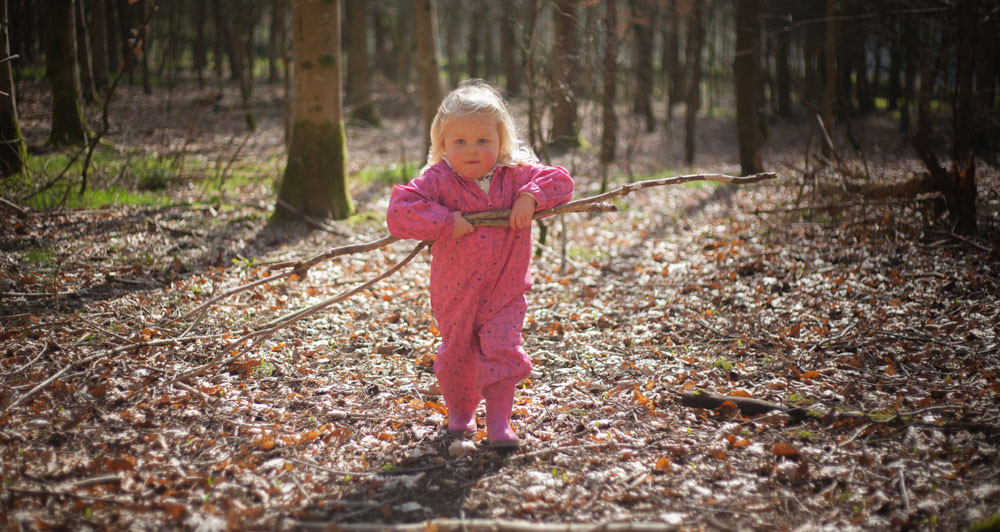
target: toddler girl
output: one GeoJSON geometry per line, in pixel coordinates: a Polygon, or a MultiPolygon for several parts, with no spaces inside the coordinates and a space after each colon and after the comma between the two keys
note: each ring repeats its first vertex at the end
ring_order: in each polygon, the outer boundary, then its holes
{"type": "Polygon", "coordinates": [[[533,213],[568,202],[573,194],[573,182],[566,169],[539,165],[537,159],[518,139],[512,119],[500,94],[482,80],[465,81],[442,101],[432,124],[429,159],[420,176],[404,186],[394,187],[387,212],[387,226],[396,238],[433,241],[430,281],[431,306],[443,338],[433,367],[448,411],[450,433],[476,430],[475,412],[480,401],[485,398],[488,443],[492,447],[518,447],[519,439],[509,424],[516,384],[528,375],[533,366],[522,347],[521,331],[526,310],[525,292],[530,288],[531,224],[533,213]],[[508,227],[472,227],[462,213],[496,210],[512,209],[508,227]]]}

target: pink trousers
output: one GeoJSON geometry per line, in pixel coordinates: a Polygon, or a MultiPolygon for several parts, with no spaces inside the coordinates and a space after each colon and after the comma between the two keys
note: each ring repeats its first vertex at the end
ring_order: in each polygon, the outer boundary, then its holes
{"type": "MultiPolygon", "coordinates": [[[[480,312],[464,312],[457,315],[438,317],[442,341],[435,360],[434,369],[446,404],[450,411],[465,414],[473,413],[481,400],[509,396],[516,384],[527,376],[532,369],[531,361],[522,347],[521,332],[526,311],[526,302],[523,295],[515,298],[494,312],[482,312],[490,309],[480,308],[480,312]]],[[[478,295],[470,292],[467,296],[473,299],[478,295]]],[[[475,304],[461,307],[476,308],[475,304]]]]}

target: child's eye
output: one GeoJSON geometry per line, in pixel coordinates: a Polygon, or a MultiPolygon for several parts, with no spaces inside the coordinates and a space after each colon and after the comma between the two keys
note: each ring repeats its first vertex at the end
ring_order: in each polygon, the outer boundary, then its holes
{"type": "Polygon", "coordinates": [[[479,144],[484,145],[489,143],[489,140],[487,139],[479,139],[479,144]]]}
{"type": "Polygon", "coordinates": [[[454,142],[458,145],[464,145],[465,143],[464,139],[459,139],[454,142]]]}

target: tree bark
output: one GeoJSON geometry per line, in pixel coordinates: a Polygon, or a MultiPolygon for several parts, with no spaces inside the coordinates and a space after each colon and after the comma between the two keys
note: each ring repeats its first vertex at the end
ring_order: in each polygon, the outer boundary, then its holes
{"type": "Polygon", "coordinates": [[[363,0],[345,0],[345,12],[347,25],[350,29],[347,76],[350,98],[353,105],[352,119],[376,126],[380,124],[379,115],[373,103],[370,78],[371,64],[368,48],[368,21],[367,2],[363,0]]]}
{"type": "Polygon", "coordinates": [[[737,124],[741,170],[744,176],[762,171],[761,141],[757,106],[760,90],[760,59],[761,35],[760,24],[761,4],[760,0],[740,0],[737,5],[736,27],[736,50],[734,62],[734,72],[736,88],[737,124]]]}
{"type": "Polygon", "coordinates": [[[664,29],[662,53],[662,66],[666,78],[664,91],[668,96],[667,117],[668,121],[672,119],[674,107],[684,98],[684,69],[681,64],[680,43],[680,22],[681,16],[678,6],[678,0],[670,0],[670,6],[668,14],[669,22],[663,25],[664,29]]]}
{"type": "Polygon", "coordinates": [[[102,94],[109,84],[108,32],[106,6],[107,0],[88,0],[88,6],[90,22],[90,45],[94,88],[102,94]]]}
{"type": "Polygon", "coordinates": [[[605,46],[602,64],[603,68],[602,117],[603,128],[599,159],[604,167],[602,178],[601,193],[607,189],[607,165],[614,161],[616,148],[617,126],[617,118],[614,110],[617,76],[617,53],[618,47],[617,24],[617,2],[613,0],[608,0],[605,5],[605,46]]]}
{"type": "Polygon", "coordinates": [[[413,0],[415,29],[417,41],[417,67],[420,86],[421,103],[425,148],[430,149],[430,128],[442,98],[441,78],[439,64],[437,42],[437,26],[434,0],[413,0]]]}
{"type": "Polygon", "coordinates": [[[467,69],[468,76],[474,79],[480,77],[479,59],[481,35],[481,31],[477,31],[476,26],[480,19],[482,8],[483,10],[482,0],[463,0],[472,7],[468,11],[468,44],[466,49],[467,69]]]}
{"type": "Polygon", "coordinates": [[[268,42],[268,79],[269,83],[277,83],[281,78],[279,65],[281,64],[285,46],[285,26],[286,18],[287,0],[271,0],[271,15],[268,42]]]}
{"type": "Polygon", "coordinates": [[[789,58],[791,39],[791,32],[784,28],[779,28],[776,35],[774,52],[775,58],[775,77],[777,112],[780,117],[788,119],[793,115],[791,103],[791,73],[789,65],[789,58]]]}
{"type": "MultiPolygon", "coordinates": [[[[3,61],[0,65],[0,90],[7,95],[0,95],[0,178],[5,178],[20,172],[26,159],[26,149],[23,137],[20,130],[17,110],[15,86],[13,82],[10,61],[3,61]]],[[[8,5],[8,0],[0,0],[0,48],[0,54],[4,57],[10,57],[8,5]]]]}
{"type": "Polygon", "coordinates": [[[1000,29],[1000,13],[995,12],[986,18],[980,30],[980,37],[977,42],[977,57],[975,94],[976,108],[974,115],[976,119],[974,142],[974,146],[977,152],[983,154],[990,153],[995,154],[997,147],[997,136],[995,94],[995,86],[997,70],[997,36],[1000,29]]]}
{"type": "Polygon", "coordinates": [[[514,18],[516,16],[513,10],[505,10],[501,16],[501,58],[502,66],[506,82],[506,91],[508,96],[515,96],[520,94],[521,90],[521,71],[516,60],[515,54],[516,48],[516,42],[514,18]]]}
{"type": "Polygon", "coordinates": [[[198,1],[195,4],[195,8],[192,12],[192,18],[191,22],[195,30],[192,52],[192,67],[200,88],[204,88],[204,70],[207,65],[207,56],[205,32],[205,21],[207,17],[207,7],[206,2],[198,1]]]}
{"type": "Polygon", "coordinates": [[[52,84],[52,124],[47,143],[54,145],[81,144],[85,142],[87,134],[80,98],[80,87],[76,53],[75,0],[45,0],[43,18],[47,21],[46,42],[46,57],[48,73],[52,84]]]}
{"type": "Polygon", "coordinates": [[[81,90],[81,95],[86,103],[90,103],[95,101],[96,90],[94,81],[90,48],[90,41],[87,14],[86,0],[77,0],[74,9],[77,44],[76,49],[81,90]]]}
{"type": "MultiPolygon", "coordinates": [[[[150,40],[152,33],[151,23],[141,25],[139,34],[142,41],[140,58],[144,93],[148,95],[152,93],[151,85],[149,64],[150,40]]],[[[148,10],[151,8],[147,0],[139,0],[139,21],[148,20],[148,10]]]]}
{"type": "MultiPolygon", "coordinates": [[[[824,125],[832,136],[833,117],[836,101],[836,88],[837,68],[836,64],[837,50],[837,32],[839,23],[836,18],[837,12],[837,0],[826,0],[826,13],[824,54],[825,88],[823,92],[823,99],[822,116],[824,125]]],[[[829,160],[833,154],[833,146],[828,142],[822,142],[822,154],[829,160]]]]}
{"type": "Polygon", "coordinates": [[[704,38],[703,7],[701,2],[693,2],[692,10],[688,25],[687,45],[688,61],[690,68],[687,81],[688,85],[686,94],[687,106],[685,113],[685,162],[690,165],[694,163],[696,146],[696,126],[697,114],[700,107],[700,92],[702,61],[701,57],[704,38]]]}
{"type": "Polygon", "coordinates": [[[578,101],[577,88],[577,74],[579,70],[577,58],[577,7],[580,0],[554,0],[553,5],[555,40],[552,52],[552,128],[550,132],[550,145],[555,148],[571,148],[580,146],[579,129],[577,114],[578,101]]]}
{"type": "MultiPolygon", "coordinates": [[[[294,68],[293,126],[287,162],[278,197],[306,215],[318,219],[343,219],[353,213],[353,205],[347,189],[346,144],[342,107],[340,8],[338,0],[292,0],[292,13],[294,68]]],[[[271,221],[279,223],[291,221],[295,215],[278,205],[271,221]]]]}
{"type": "Polygon", "coordinates": [[[634,42],[634,58],[636,81],[634,97],[633,112],[644,119],[646,132],[655,132],[655,119],[652,106],[652,99],[654,75],[653,68],[653,43],[656,9],[651,0],[631,0],[634,42]]]}

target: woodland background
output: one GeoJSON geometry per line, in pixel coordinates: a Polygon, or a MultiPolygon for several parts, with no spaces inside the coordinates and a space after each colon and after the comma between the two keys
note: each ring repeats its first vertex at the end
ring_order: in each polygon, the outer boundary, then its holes
{"type": "Polygon", "coordinates": [[[0,0],[6,20],[0,97],[0,263],[0,523],[11,529],[311,528],[416,529],[547,527],[686,530],[859,529],[996,530],[1000,525],[1000,385],[1000,322],[997,5],[985,0],[840,1],[716,0],[344,1],[0,0]],[[390,187],[416,176],[425,159],[427,122],[444,92],[466,78],[486,78],[505,92],[524,137],[543,161],[570,169],[581,199],[637,181],[683,175],[776,173],[777,178],[739,186],[703,181],[644,189],[613,200],[617,213],[564,214],[539,222],[525,343],[537,367],[518,394],[514,423],[526,445],[510,456],[443,436],[444,413],[431,368],[438,339],[426,295],[429,255],[422,253],[380,284],[363,284],[405,261],[413,243],[379,244],[345,255],[341,246],[380,242],[390,187]]]}

